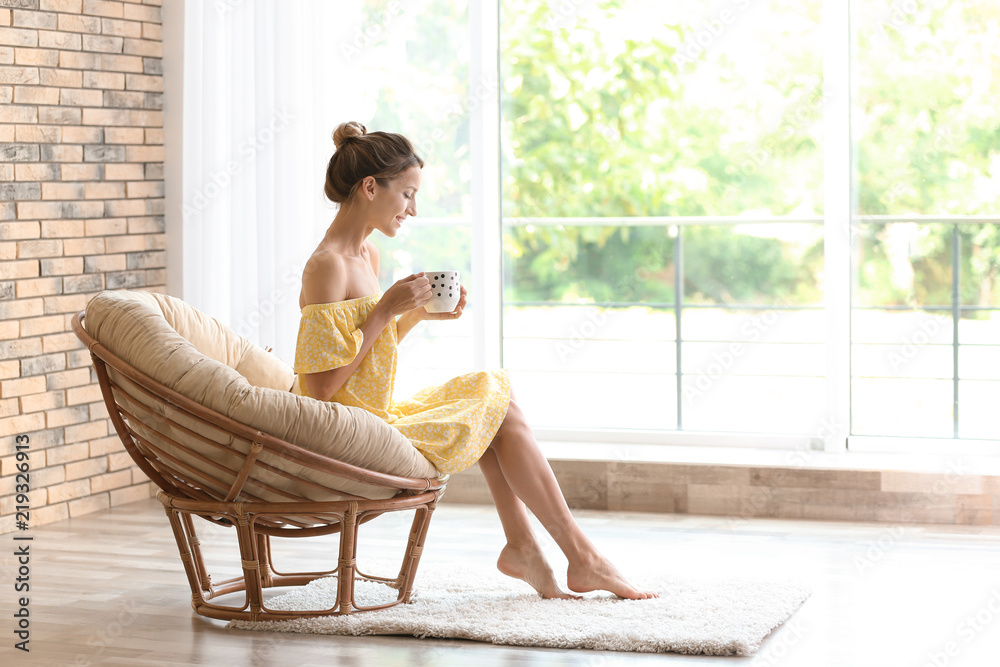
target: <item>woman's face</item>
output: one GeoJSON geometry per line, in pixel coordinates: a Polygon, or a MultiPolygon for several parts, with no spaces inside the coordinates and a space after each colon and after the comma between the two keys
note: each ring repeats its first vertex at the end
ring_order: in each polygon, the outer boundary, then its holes
{"type": "Polygon", "coordinates": [[[389,181],[385,187],[380,186],[377,181],[373,183],[371,205],[371,213],[375,219],[375,227],[381,231],[387,236],[394,237],[407,217],[416,215],[416,197],[421,181],[421,171],[419,166],[414,165],[389,181]]]}

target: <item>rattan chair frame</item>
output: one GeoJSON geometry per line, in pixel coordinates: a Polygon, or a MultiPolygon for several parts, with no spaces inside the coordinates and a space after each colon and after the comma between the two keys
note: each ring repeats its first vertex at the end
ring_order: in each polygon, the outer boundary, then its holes
{"type": "Polygon", "coordinates": [[[128,455],[160,490],[156,495],[166,511],[192,593],[192,606],[199,615],[222,620],[281,620],[374,611],[410,601],[413,584],[432,514],[447,482],[447,478],[409,478],[372,471],[312,452],[230,419],[175,392],[119,358],[89,334],[84,327],[85,310],[73,316],[72,330],[89,350],[108,412],[128,455]],[[395,578],[365,574],[356,567],[359,526],[383,513],[413,510],[414,514],[401,566],[395,578]],[[306,538],[340,532],[337,568],[329,571],[282,573],[273,566],[270,537],[306,538]],[[194,517],[236,530],[243,575],[221,581],[213,581],[203,557],[194,517]],[[246,453],[208,438],[162,413],[157,418],[205,445],[242,458],[236,470],[165,435],[148,416],[154,412],[140,402],[126,399],[137,392],[206,429],[245,445],[246,453]],[[263,590],[274,587],[300,586],[322,577],[337,577],[337,604],[328,610],[286,611],[267,608],[263,590]],[[391,490],[396,495],[384,500],[372,500],[352,495],[323,484],[298,478],[257,460],[262,452],[322,473],[391,490]],[[255,469],[295,479],[305,488],[323,491],[342,500],[316,501],[271,486],[254,478],[255,469]],[[381,582],[399,590],[395,601],[375,606],[360,606],[355,598],[354,586],[357,580],[381,582]],[[142,434],[156,431],[157,437],[201,463],[196,467],[171,454],[142,434]],[[253,486],[287,499],[280,502],[267,502],[252,493],[253,486]],[[244,591],[243,603],[222,604],[211,600],[244,591]],[[219,488],[229,487],[224,497],[219,488]]]}

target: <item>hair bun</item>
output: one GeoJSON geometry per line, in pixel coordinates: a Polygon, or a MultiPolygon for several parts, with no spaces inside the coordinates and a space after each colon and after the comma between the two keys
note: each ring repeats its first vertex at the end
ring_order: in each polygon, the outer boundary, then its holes
{"type": "Polygon", "coordinates": [[[333,133],[333,140],[337,149],[341,148],[347,140],[365,135],[367,132],[365,126],[357,122],[352,121],[340,124],[333,133]]]}

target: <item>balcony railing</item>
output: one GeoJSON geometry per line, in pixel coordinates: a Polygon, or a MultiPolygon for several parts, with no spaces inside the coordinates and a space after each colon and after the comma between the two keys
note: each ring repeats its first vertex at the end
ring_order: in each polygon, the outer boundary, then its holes
{"type": "MultiPolygon", "coordinates": [[[[626,227],[649,226],[670,227],[673,239],[673,287],[675,298],[673,302],[625,301],[589,301],[574,303],[558,301],[504,301],[503,306],[516,307],[545,306],[571,308],[579,306],[617,308],[636,306],[672,311],[676,325],[675,340],[676,364],[674,374],[676,389],[677,430],[683,430],[684,391],[683,336],[683,312],[689,309],[707,309],[756,311],[785,310],[792,311],[823,310],[825,305],[750,304],[746,303],[685,303],[685,271],[684,228],[702,225],[825,224],[823,216],[781,217],[710,216],[689,216],[684,217],[557,217],[505,218],[502,223],[505,229],[520,227],[585,226],[626,227]]],[[[1000,218],[985,216],[856,216],[853,221],[854,228],[903,222],[920,224],[943,223],[952,225],[951,258],[952,299],[949,305],[914,306],[910,305],[867,306],[857,305],[852,292],[851,310],[944,311],[950,313],[952,321],[952,392],[953,438],[959,438],[959,321],[963,311],[984,310],[1000,310],[993,306],[962,306],[961,301],[961,267],[962,255],[959,228],[964,225],[1000,224],[1000,218]]]]}

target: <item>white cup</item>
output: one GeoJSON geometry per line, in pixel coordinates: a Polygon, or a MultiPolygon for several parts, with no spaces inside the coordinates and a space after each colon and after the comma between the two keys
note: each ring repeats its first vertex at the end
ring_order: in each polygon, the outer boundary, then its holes
{"type": "Polygon", "coordinates": [[[425,272],[424,276],[430,280],[432,291],[432,298],[423,306],[428,313],[446,313],[454,311],[460,301],[461,289],[458,271],[436,271],[434,272],[425,272]]]}

